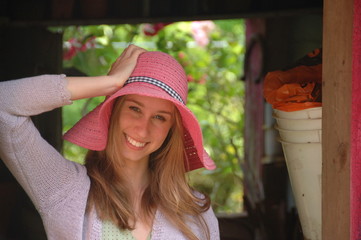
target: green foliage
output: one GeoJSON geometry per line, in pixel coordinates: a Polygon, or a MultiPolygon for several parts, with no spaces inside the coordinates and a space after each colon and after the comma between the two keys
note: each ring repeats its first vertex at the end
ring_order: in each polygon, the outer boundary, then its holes
{"type": "MultiPolygon", "coordinates": [[[[243,190],[242,179],[243,175],[240,168],[240,163],[243,158],[243,119],[244,84],[239,80],[242,73],[244,50],[244,25],[243,20],[214,20],[215,28],[209,35],[210,43],[202,47],[197,45],[192,35],[190,22],[181,22],[168,25],[155,36],[145,36],[142,30],[143,25],[127,25],[111,26],[105,25],[81,27],[69,27],[64,29],[64,41],[75,38],[84,43],[92,36],[95,36],[95,48],[91,48],[84,51],[78,51],[74,58],[64,61],[64,67],[74,67],[88,75],[102,75],[106,74],[111,64],[127,45],[130,41],[149,50],[158,50],[166,52],[172,55],[184,66],[189,78],[189,92],[187,105],[195,114],[200,122],[203,131],[205,148],[217,164],[217,168],[214,172],[203,169],[193,171],[188,175],[191,183],[194,187],[210,194],[215,212],[235,212],[242,211],[242,200],[243,190]]],[[[70,128],[83,115],[101,102],[102,98],[77,101],[70,106],[64,107],[64,131],[70,128]]],[[[65,142],[64,153],[68,158],[81,163],[84,156],[85,150],[65,142]]]]}

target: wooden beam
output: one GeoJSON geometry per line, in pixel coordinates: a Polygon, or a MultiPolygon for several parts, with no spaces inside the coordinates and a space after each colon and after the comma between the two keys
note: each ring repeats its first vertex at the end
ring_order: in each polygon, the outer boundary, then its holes
{"type": "Polygon", "coordinates": [[[0,19],[0,25],[16,27],[20,27],[41,26],[45,27],[52,26],[69,26],[76,25],[80,26],[106,24],[110,25],[127,24],[155,23],[160,22],[168,22],[189,21],[212,20],[234,19],[245,18],[270,18],[281,17],[300,16],[314,14],[322,14],[322,8],[316,7],[311,8],[304,8],[261,11],[251,11],[235,13],[204,14],[184,15],[172,16],[174,15],[164,16],[151,16],[153,17],[146,16],[136,17],[138,16],[128,17],[112,17],[81,19],[78,18],[62,19],[27,20],[0,19]]]}
{"type": "Polygon", "coordinates": [[[323,140],[322,152],[323,156],[322,197],[322,232],[324,240],[335,239],[340,239],[345,240],[350,239],[350,147],[351,103],[352,81],[352,37],[353,15],[353,0],[324,0],[323,57],[323,140]]]}

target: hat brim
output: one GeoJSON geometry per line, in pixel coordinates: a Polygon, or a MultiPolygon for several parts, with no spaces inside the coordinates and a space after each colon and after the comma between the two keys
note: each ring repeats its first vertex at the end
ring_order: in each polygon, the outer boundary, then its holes
{"type": "Polygon", "coordinates": [[[121,96],[134,94],[139,95],[158,98],[170,101],[176,106],[180,113],[185,131],[190,137],[188,143],[185,141],[186,154],[186,158],[188,162],[188,170],[192,170],[203,167],[209,170],[215,169],[216,167],[213,161],[206,152],[203,147],[203,141],[201,129],[197,120],[193,113],[182,103],[176,100],[164,91],[153,85],[142,82],[136,82],[124,86],[112,95],[81,119],[64,135],[64,139],[82,147],[92,150],[101,151],[105,149],[107,143],[109,122],[110,117],[115,99],[121,96]],[[192,147],[196,149],[196,154],[190,149],[192,147]]]}

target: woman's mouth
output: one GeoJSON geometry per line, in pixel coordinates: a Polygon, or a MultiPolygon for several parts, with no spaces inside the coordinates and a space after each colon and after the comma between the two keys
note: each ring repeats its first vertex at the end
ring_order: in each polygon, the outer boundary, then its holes
{"type": "Polygon", "coordinates": [[[128,142],[129,143],[133,146],[139,148],[143,147],[147,144],[143,142],[139,142],[135,140],[127,135],[126,134],[126,138],[128,142]]]}

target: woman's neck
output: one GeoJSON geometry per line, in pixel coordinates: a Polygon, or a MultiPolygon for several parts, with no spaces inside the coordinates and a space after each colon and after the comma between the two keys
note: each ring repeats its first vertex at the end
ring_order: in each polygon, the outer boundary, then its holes
{"type": "Polygon", "coordinates": [[[137,163],[130,163],[128,162],[125,167],[125,172],[126,180],[130,189],[132,193],[135,193],[135,195],[142,195],[142,194],[149,182],[149,175],[148,162],[144,163],[145,162],[137,163]]]}
{"type": "Polygon", "coordinates": [[[130,198],[133,205],[134,211],[136,216],[135,222],[130,219],[130,224],[133,225],[133,223],[135,228],[132,232],[133,236],[137,239],[145,239],[149,234],[151,230],[153,222],[154,214],[150,214],[146,213],[144,208],[142,208],[142,197],[145,190],[149,183],[150,174],[148,166],[148,161],[141,162],[127,162],[125,167],[125,171],[126,179],[129,189],[130,198]]]}

